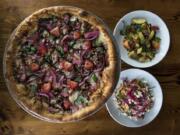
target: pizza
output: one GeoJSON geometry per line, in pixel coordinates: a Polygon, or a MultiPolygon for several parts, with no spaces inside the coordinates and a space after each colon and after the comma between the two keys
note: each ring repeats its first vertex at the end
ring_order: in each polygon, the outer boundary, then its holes
{"type": "Polygon", "coordinates": [[[117,57],[114,43],[108,31],[100,19],[90,13],[78,8],[66,6],[57,6],[42,9],[34,13],[25,19],[16,29],[13,35],[10,39],[5,53],[4,60],[5,79],[11,92],[16,98],[18,103],[35,116],[40,116],[45,119],[57,121],[61,122],[78,120],[83,118],[92,113],[105,103],[112,93],[117,81],[115,75],[120,73],[117,72],[117,57]]]}

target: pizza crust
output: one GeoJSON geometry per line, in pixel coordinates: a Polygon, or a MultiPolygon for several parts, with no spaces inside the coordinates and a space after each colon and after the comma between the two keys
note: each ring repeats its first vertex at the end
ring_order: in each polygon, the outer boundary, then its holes
{"type": "Polygon", "coordinates": [[[79,120],[86,117],[94,112],[104,104],[111,95],[112,94],[117,82],[117,74],[119,66],[118,65],[114,41],[113,43],[112,38],[109,34],[107,30],[101,20],[97,19],[96,16],[95,16],[90,13],[78,8],[67,6],[57,6],[55,7],[51,7],[42,9],[34,13],[25,19],[17,28],[15,32],[11,37],[8,43],[8,45],[6,49],[6,53],[4,57],[4,61],[5,77],[7,84],[9,88],[12,92],[11,94],[15,95],[15,99],[18,103],[19,105],[24,107],[26,111],[31,109],[31,114],[38,117],[42,117],[41,119],[47,120],[50,121],[62,122],[79,120]],[[92,100],[92,104],[88,106],[83,108],[72,114],[52,114],[47,111],[49,109],[39,109],[37,104],[37,108],[35,107],[33,102],[28,100],[30,99],[25,96],[27,94],[25,88],[22,87],[24,86],[19,86],[19,84],[16,84],[15,80],[13,78],[13,68],[12,64],[17,48],[19,42],[22,38],[26,32],[30,32],[36,29],[38,19],[43,17],[47,17],[51,14],[59,16],[64,13],[70,13],[80,18],[78,19],[84,20],[97,27],[100,31],[100,38],[105,44],[107,49],[109,66],[107,67],[103,70],[102,79],[100,82],[100,86],[95,93],[94,92],[91,98],[92,100]]]}

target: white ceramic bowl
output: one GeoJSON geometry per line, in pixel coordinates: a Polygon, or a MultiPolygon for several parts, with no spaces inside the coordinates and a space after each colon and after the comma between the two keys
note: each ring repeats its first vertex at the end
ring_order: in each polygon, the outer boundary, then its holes
{"type": "Polygon", "coordinates": [[[166,25],[162,19],[160,17],[153,13],[148,11],[138,10],[129,13],[122,17],[118,22],[114,30],[113,35],[114,35],[116,40],[120,47],[121,53],[121,59],[126,63],[132,66],[142,68],[150,67],[158,63],[164,58],[168,51],[170,44],[170,37],[168,29],[166,25]],[[137,61],[133,59],[128,57],[128,55],[127,50],[123,47],[122,43],[123,39],[123,37],[124,36],[120,35],[120,30],[122,30],[124,26],[123,25],[123,21],[127,22],[129,24],[131,23],[131,19],[134,18],[144,18],[149,22],[147,23],[151,23],[151,24],[159,27],[159,31],[157,32],[157,36],[161,38],[160,47],[159,52],[156,54],[154,59],[149,62],[143,63],[137,61]]]}
{"type": "Polygon", "coordinates": [[[155,119],[155,118],[158,114],[162,106],[163,98],[161,87],[159,83],[154,76],[147,72],[143,70],[137,69],[129,69],[121,72],[120,78],[117,86],[115,91],[109,100],[107,101],[106,106],[107,109],[111,117],[118,123],[127,127],[141,127],[148,124],[149,123],[153,120],[155,119]],[[138,78],[139,79],[145,79],[152,88],[152,93],[155,99],[154,102],[154,104],[151,110],[145,114],[145,115],[144,119],[134,120],[131,119],[126,116],[125,117],[119,109],[115,95],[116,90],[117,90],[122,82],[121,78],[126,78],[126,77],[131,80],[132,79],[138,78]]]}

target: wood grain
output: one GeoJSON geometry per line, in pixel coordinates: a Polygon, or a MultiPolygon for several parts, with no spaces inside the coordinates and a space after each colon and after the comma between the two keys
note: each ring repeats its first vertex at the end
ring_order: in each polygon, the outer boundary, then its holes
{"type": "MultiPolygon", "coordinates": [[[[9,118],[12,124],[14,131],[14,135],[77,135],[92,135],[90,134],[99,135],[105,135],[103,134],[114,135],[124,134],[133,135],[153,135],[151,134],[157,135],[161,134],[166,135],[177,135],[180,131],[180,68],[180,0],[159,0],[155,1],[151,0],[141,0],[137,1],[131,0],[100,0],[96,1],[90,0],[24,0],[0,0],[0,63],[2,63],[4,49],[6,43],[11,33],[22,20],[33,12],[41,8],[50,6],[61,5],[71,5],[86,9],[101,17],[107,24],[113,30],[118,20],[125,14],[131,11],[139,9],[149,10],[161,16],[166,23],[170,31],[171,37],[171,46],[168,54],[162,62],[155,66],[146,70],[155,75],[161,84],[163,91],[164,100],[162,110],[156,119],[151,123],[145,127],[134,129],[130,129],[122,126],[113,121],[107,112],[105,107],[94,115],[77,123],[59,124],[48,123],[37,119],[29,115],[17,106],[9,94],[6,87],[3,76],[2,64],[0,70],[0,97],[1,108],[9,118]]],[[[131,68],[131,67],[123,63],[122,64],[122,69],[131,68]]]]}

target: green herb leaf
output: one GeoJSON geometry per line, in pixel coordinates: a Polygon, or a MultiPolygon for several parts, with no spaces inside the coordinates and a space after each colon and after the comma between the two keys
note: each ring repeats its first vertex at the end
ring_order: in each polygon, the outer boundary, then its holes
{"type": "Polygon", "coordinates": [[[69,41],[69,46],[72,47],[74,46],[75,42],[76,41],[71,41],[70,43],[69,41]]]}
{"type": "Polygon", "coordinates": [[[160,42],[162,40],[158,37],[155,37],[155,41],[160,42]]]}
{"type": "Polygon", "coordinates": [[[62,47],[60,46],[56,48],[56,49],[61,57],[64,57],[64,51],[62,47]]]}
{"type": "Polygon", "coordinates": [[[94,73],[91,77],[91,79],[95,82],[99,79],[97,77],[94,73]]]}
{"type": "Polygon", "coordinates": [[[81,77],[77,77],[76,76],[75,81],[80,82],[82,78],[81,77]]]}
{"type": "Polygon", "coordinates": [[[34,53],[38,50],[34,47],[30,47],[31,52],[34,53]]]}
{"type": "Polygon", "coordinates": [[[44,58],[45,61],[49,63],[51,63],[52,62],[51,57],[49,54],[46,54],[44,58]]]}

